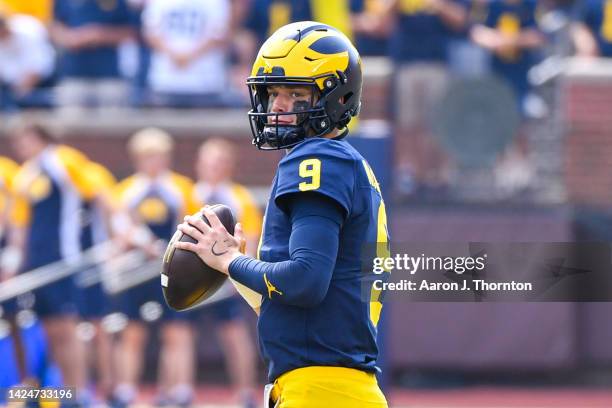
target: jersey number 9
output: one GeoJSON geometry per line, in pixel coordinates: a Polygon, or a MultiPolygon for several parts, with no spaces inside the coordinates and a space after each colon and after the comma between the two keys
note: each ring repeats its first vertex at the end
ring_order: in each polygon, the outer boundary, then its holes
{"type": "Polygon", "coordinates": [[[321,161],[318,159],[312,158],[314,159],[307,159],[302,161],[299,166],[299,177],[304,178],[311,179],[308,181],[304,181],[299,184],[299,191],[307,191],[316,190],[320,187],[321,165],[321,161]]]}

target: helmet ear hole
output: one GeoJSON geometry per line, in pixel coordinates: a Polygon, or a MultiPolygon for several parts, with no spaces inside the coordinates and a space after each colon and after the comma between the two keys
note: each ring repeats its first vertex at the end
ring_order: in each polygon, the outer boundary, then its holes
{"type": "Polygon", "coordinates": [[[328,92],[335,88],[337,83],[337,81],[335,77],[329,77],[323,82],[324,86],[326,92],[328,92]]]}
{"type": "Polygon", "coordinates": [[[319,134],[322,133],[329,131],[331,122],[327,116],[322,117],[314,119],[311,119],[311,126],[315,131],[315,132],[319,134]]]}

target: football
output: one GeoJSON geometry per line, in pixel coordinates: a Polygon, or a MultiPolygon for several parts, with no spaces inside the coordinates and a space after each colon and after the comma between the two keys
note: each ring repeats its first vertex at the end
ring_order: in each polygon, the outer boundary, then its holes
{"type": "MultiPolygon", "coordinates": [[[[186,310],[196,306],[210,297],[220,288],[227,278],[226,275],[206,265],[195,253],[175,248],[176,241],[196,242],[192,238],[177,230],[168,245],[163,258],[163,268],[161,276],[161,286],[167,304],[172,308],[179,311],[186,310]]],[[[217,216],[229,233],[233,235],[236,222],[232,210],[227,206],[218,204],[209,207],[217,216]]],[[[203,220],[210,225],[206,217],[202,214],[203,220]]]]}

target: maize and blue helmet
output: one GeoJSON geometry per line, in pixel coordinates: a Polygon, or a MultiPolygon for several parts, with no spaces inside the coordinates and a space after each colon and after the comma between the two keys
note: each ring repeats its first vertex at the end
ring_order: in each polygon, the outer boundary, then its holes
{"type": "Polygon", "coordinates": [[[253,136],[253,143],[260,149],[276,149],[289,148],[310,137],[320,137],[337,129],[344,129],[352,118],[360,112],[362,82],[361,59],[356,49],[345,35],[331,26],[311,21],[291,23],[280,28],[264,43],[260,49],[247,82],[249,88],[252,108],[248,114],[253,136]],[[309,86],[313,89],[311,104],[289,112],[270,112],[268,104],[268,86],[309,86]],[[298,119],[296,125],[289,125],[270,120],[281,115],[295,115],[298,119]]]}

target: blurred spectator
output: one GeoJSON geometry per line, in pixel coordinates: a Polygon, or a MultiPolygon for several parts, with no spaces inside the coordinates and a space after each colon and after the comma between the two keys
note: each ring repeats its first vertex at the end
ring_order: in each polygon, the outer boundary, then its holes
{"type": "Polygon", "coordinates": [[[53,82],[53,76],[55,53],[51,45],[45,28],[39,21],[32,17],[23,15],[15,15],[7,17],[0,14],[0,75],[0,109],[14,109],[20,107],[48,107],[51,102],[49,87],[53,82]]]}
{"type": "Polygon", "coordinates": [[[253,0],[231,0],[231,20],[229,34],[230,41],[229,46],[230,74],[229,83],[231,92],[237,96],[237,98],[241,98],[244,104],[249,104],[249,96],[248,89],[245,85],[245,80],[251,73],[252,64],[255,53],[258,48],[258,40],[247,26],[247,24],[253,11],[252,8],[253,0]]]}
{"type": "Polygon", "coordinates": [[[135,37],[136,31],[133,26],[135,18],[124,0],[63,0],[55,1],[53,22],[51,28],[52,37],[60,50],[59,72],[62,79],[57,95],[59,106],[115,106],[124,104],[127,99],[128,89],[126,82],[120,76],[118,60],[118,45],[135,37]]]}
{"type": "Polygon", "coordinates": [[[148,84],[152,93],[152,101],[154,105],[167,105],[177,107],[215,106],[232,103],[226,99],[228,86],[228,31],[231,20],[229,0],[148,0],[143,11],[143,24],[146,39],[152,50],[151,61],[148,74],[148,84]]]}
{"type": "Polygon", "coordinates": [[[0,11],[4,10],[9,14],[22,14],[31,16],[46,24],[50,21],[52,14],[53,0],[0,0],[0,11]]]}
{"type": "Polygon", "coordinates": [[[468,16],[464,6],[459,0],[416,0],[406,1],[394,0],[389,2],[383,25],[394,24],[390,39],[389,54],[398,67],[395,87],[398,91],[396,105],[400,125],[404,128],[411,128],[422,123],[445,88],[448,77],[446,65],[448,48],[449,43],[455,34],[464,28],[468,16]]]}
{"type": "Polygon", "coordinates": [[[388,43],[388,39],[392,26],[380,23],[387,8],[387,4],[389,0],[350,0],[353,12],[352,21],[352,27],[355,34],[354,42],[361,55],[370,56],[387,56],[389,50],[388,43]]]}
{"type": "Polygon", "coordinates": [[[486,3],[486,12],[482,21],[475,21],[470,33],[472,40],[478,45],[489,51],[492,55],[491,66],[492,71],[507,81],[514,90],[521,110],[530,89],[527,76],[529,70],[537,60],[533,52],[545,45],[545,37],[538,29],[536,21],[536,8],[537,4],[535,0],[494,0],[486,3]]]}
{"type": "MultiPolygon", "coordinates": [[[[259,238],[261,233],[262,217],[249,191],[243,186],[232,181],[237,156],[231,143],[222,139],[209,139],[200,146],[196,166],[198,181],[194,187],[194,197],[199,204],[224,204],[232,208],[237,221],[242,223],[244,233],[247,240],[246,251],[249,256],[256,256],[259,238]]],[[[227,300],[203,309],[201,313],[212,313],[217,323],[215,329],[220,340],[230,378],[245,407],[255,407],[255,357],[254,342],[244,318],[242,299],[235,295],[227,300]]]]}
{"type": "MultiPolygon", "coordinates": [[[[170,135],[160,129],[148,128],[136,133],[129,141],[128,149],[137,173],[118,183],[116,190],[116,213],[113,217],[113,227],[118,243],[127,248],[141,248],[153,258],[161,255],[158,240],[169,241],[176,230],[176,226],[185,215],[195,213],[198,209],[192,198],[193,183],[187,178],[171,171],[171,160],[174,143],[170,135]]],[[[171,312],[164,299],[158,279],[152,279],[122,293],[118,298],[118,309],[130,319],[128,325],[121,333],[118,349],[117,383],[114,392],[114,401],[117,406],[124,406],[133,402],[136,397],[141,376],[148,329],[147,323],[161,318],[161,345],[158,375],[161,402],[188,407],[193,397],[193,367],[194,355],[193,334],[187,313],[171,312]]]]}
{"type": "Polygon", "coordinates": [[[449,175],[449,163],[446,155],[427,129],[429,124],[433,119],[434,108],[448,86],[449,77],[447,63],[448,46],[455,36],[464,29],[467,19],[467,12],[464,2],[457,0],[392,0],[387,2],[378,24],[391,27],[389,43],[389,53],[395,65],[393,84],[394,96],[391,103],[402,148],[402,153],[398,158],[398,167],[404,169],[414,169],[414,175],[404,174],[403,178],[413,177],[421,190],[426,189],[437,195],[442,193],[448,183],[449,175]]]}
{"type": "MultiPolygon", "coordinates": [[[[92,199],[99,194],[95,181],[89,178],[89,173],[85,171],[89,160],[77,150],[58,144],[54,136],[44,127],[37,125],[26,125],[11,133],[12,141],[17,156],[24,161],[13,181],[14,201],[11,213],[10,241],[20,256],[19,266],[11,271],[5,269],[4,273],[26,272],[59,261],[73,260],[80,255],[80,226],[79,214],[84,200],[92,199]]],[[[85,352],[76,334],[77,321],[77,296],[74,278],[70,276],[32,291],[35,297],[34,310],[42,319],[48,337],[51,354],[59,366],[65,384],[76,388],[81,403],[89,403],[85,374],[85,352]]]]}
{"type": "Polygon", "coordinates": [[[576,48],[576,54],[580,56],[593,56],[612,57],[612,1],[608,0],[585,0],[580,2],[579,9],[579,21],[576,25],[573,34],[574,43],[576,48]]]}

